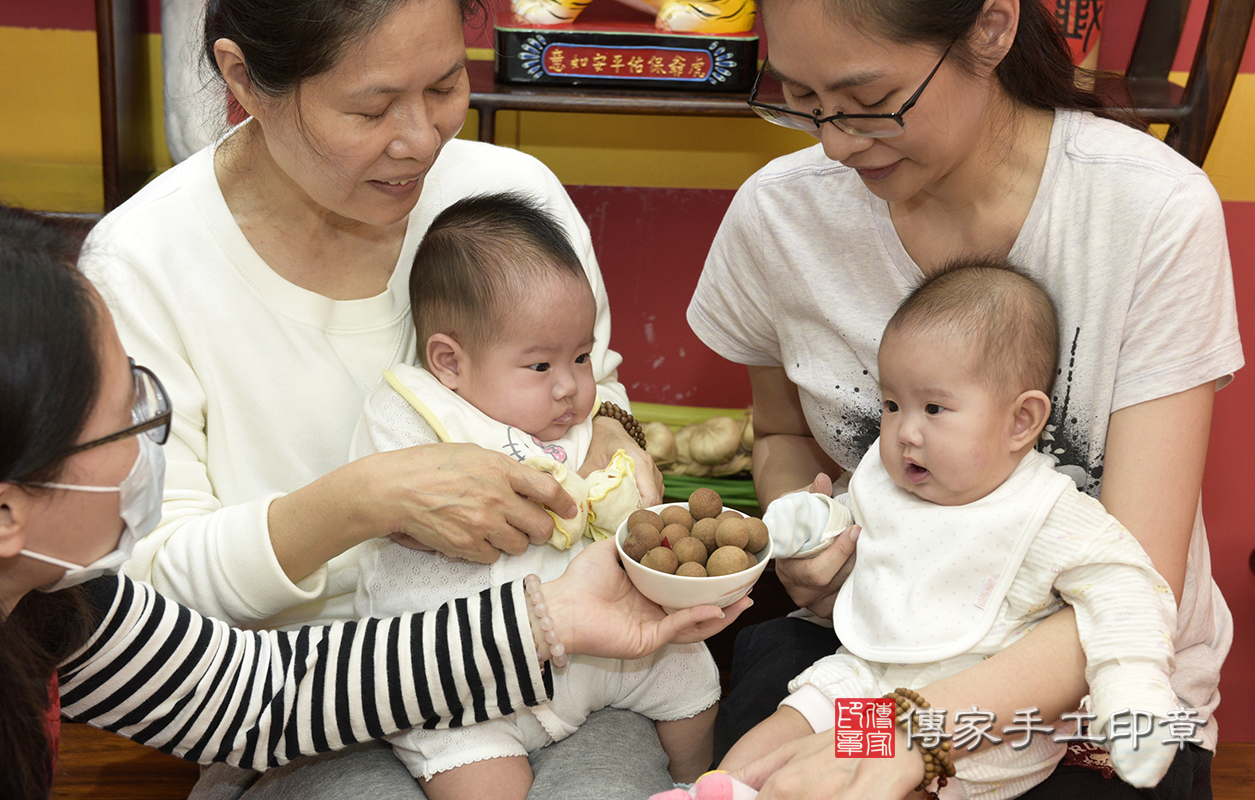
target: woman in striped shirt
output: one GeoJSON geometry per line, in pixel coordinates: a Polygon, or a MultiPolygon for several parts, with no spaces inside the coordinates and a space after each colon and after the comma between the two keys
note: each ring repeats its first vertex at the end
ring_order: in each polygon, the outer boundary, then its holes
{"type": "Polygon", "coordinates": [[[552,654],[537,616],[547,616],[568,652],[623,658],[639,657],[670,641],[698,641],[728,625],[749,601],[721,610],[710,606],[667,615],[636,592],[623,574],[610,541],[587,549],[560,579],[540,586],[547,603],[531,602],[520,581],[450,602],[434,612],[282,632],[237,630],[166,600],[147,585],[115,575],[131,548],[160,515],[163,442],[170,424],[170,404],[156,376],[127,359],[104,303],[75,268],[76,246],[60,227],[32,215],[0,208],[0,681],[7,693],[0,715],[0,797],[36,799],[49,796],[61,713],[201,763],[216,761],[257,769],[283,764],[301,754],[325,752],[410,727],[458,727],[547,701],[553,684],[544,664],[552,654]]]}

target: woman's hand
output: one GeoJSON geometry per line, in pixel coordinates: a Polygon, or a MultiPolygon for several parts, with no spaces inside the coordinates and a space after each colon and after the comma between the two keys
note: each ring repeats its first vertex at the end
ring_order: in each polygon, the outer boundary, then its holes
{"type": "Polygon", "coordinates": [[[492,563],[503,553],[522,554],[530,544],[545,544],[553,532],[553,520],[543,509],[548,506],[564,516],[577,514],[575,503],[551,475],[526,467],[510,457],[474,445],[445,443],[379,454],[370,458],[393,456],[410,462],[393,466],[404,479],[379,487],[392,521],[385,523],[385,530],[406,535],[443,553],[481,563],[492,563]]]}
{"type": "Polygon", "coordinates": [[[680,610],[669,615],[638,592],[620,565],[614,541],[607,539],[588,545],[567,567],[562,576],[541,586],[561,643],[571,653],[622,659],[640,658],[671,642],[689,643],[703,640],[730,625],[752,602],[747,596],[723,609],[710,605],[680,610]]]}
{"type": "Polygon", "coordinates": [[[810,558],[776,559],[776,573],[792,600],[800,607],[804,607],[821,617],[830,618],[837,594],[853,564],[851,560],[861,528],[855,524],[844,530],[822,551],[810,558]]]}
{"type": "Polygon", "coordinates": [[[731,772],[732,777],[758,790],[758,800],[830,800],[834,799],[900,800],[911,796],[924,775],[923,761],[918,751],[907,749],[905,733],[896,728],[895,757],[867,759],[838,758],[835,753],[835,729],[793,740],[764,757],[731,772]]]}
{"type": "Polygon", "coordinates": [[[581,476],[587,477],[596,470],[605,468],[618,450],[622,450],[634,462],[636,482],[641,495],[643,508],[661,504],[663,493],[663,478],[649,454],[639,446],[618,421],[605,416],[595,416],[593,422],[593,436],[586,459],[578,471],[581,476]]]}
{"type": "Polygon", "coordinates": [[[507,456],[470,444],[442,443],[380,453],[359,459],[288,495],[276,499],[269,507],[268,520],[275,553],[289,578],[299,582],[331,558],[364,541],[393,533],[403,533],[434,550],[480,563],[493,563],[502,552],[520,554],[531,544],[544,544],[552,534],[553,522],[542,506],[547,506],[563,517],[577,514],[576,504],[552,476],[524,466],[507,456]]]}

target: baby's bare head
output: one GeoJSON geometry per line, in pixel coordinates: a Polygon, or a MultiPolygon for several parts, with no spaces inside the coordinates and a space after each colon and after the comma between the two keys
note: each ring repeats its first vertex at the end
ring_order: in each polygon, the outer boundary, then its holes
{"type": "Polygon", "coordinates": [[[573,280],[587,286],[589,279],[560,222],[536,200],[515,192],[472,196],[459,201],[442,211],[430,225],[416,254],[410,278],[411,312],[416,331],[420,364],[427,368],[425,344],[433,334],[445,333],[468,349],[479,349],[503,340],[513,332],[512,312],[539,287],[556,278],[573,280]]]}
{"type": "Polygon", "coordinates": [[[1058,370],[1059,348],[1058,318],[1054,303],[1044,288],[1026,272],[1000,259],[967,258],[952,261],[919,285],[902,303],[885,328],[883,339],[900,335],[932,335],[962,338],[971,344],[972,357],[967,363],[992,390],[1014,396],[1028,390],[1039,390],[1049,398],[1058,370]]]}

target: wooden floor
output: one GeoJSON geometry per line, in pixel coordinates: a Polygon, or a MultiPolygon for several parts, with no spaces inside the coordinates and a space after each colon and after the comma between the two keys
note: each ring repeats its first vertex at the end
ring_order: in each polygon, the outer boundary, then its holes
{"type": "MultiPolygon", "coordinates": [[[[60,765],[53,795],[54,800],[185,800],[197,775],[196,766],[105,732],[82,725],[67,723],[63,725],[60,765]]],[[[1255,800],[1255,743],[1222,743],[1213,764],[1213,790],[1216,800],[1255,800]]]]}
{"type": "Polygon", "coordinates": [[[52,796],[56,800],[185,800],[197,778],[199,769],[197,765],[132,742],[119,736],[84,725],[63,721],[57,773],[52,796]]]}
{"type": "Polygon", "coordinates": [[[1213,761],[1213,793],[1216,800],[1255,800],[1255,743],[1221,743],[1218,747],[1217,755],[1213,761]]]}

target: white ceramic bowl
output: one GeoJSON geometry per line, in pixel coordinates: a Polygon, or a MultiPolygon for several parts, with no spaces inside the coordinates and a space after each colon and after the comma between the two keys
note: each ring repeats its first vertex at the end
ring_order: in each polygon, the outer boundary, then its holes
{"type": "MultiPolygon", "coordinates": [[[[728,575],[709,577],[691,577],[668,574],[645,567],[630,557],[622,548],[628,534],[626,519],[616,531],[615,539],[621,561],[630,579],[640,592],[669,612],[679,609],[709,604],[725,607],[743,597],[760,577],[772,555],[772,544],[769,537],[767,546],[755,554],[758,562],[754,567],[728,575]]],[[[658,512],[669,506],[689,507],[687,501],[654,506],[649,509],[658,512]]]]}

